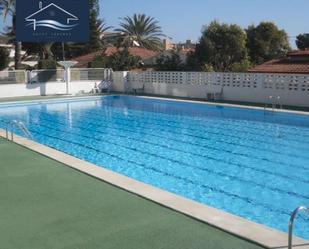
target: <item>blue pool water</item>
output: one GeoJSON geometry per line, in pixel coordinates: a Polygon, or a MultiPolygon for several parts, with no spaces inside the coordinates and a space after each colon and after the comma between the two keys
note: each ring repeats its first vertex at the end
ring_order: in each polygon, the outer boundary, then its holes
{"type": "MultiPolygon", "coordinates": [[[[16,119],[21,120],[26,124],[36,141],[82,159],[160,188],[248,219],[286,232],[290,213],[300,205],[309,205],[309,116],[272,113],[254,110],[222,107],[199,104],[124,96],[110,96],[99,98],[91,98],[83,100],[55,100],[42,103],[0,106],[0,126],[5,127],[4,121],[16,119]]],[[[296,235],[309,239],[309,220],[304,214],[297,219],[295,230],[296,235]]]]}

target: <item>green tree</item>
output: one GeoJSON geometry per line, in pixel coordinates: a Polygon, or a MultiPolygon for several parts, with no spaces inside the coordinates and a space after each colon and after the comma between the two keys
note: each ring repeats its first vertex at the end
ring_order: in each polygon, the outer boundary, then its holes
{"type": "Polygon", "coordinates": [[[252,66],[250,60],[248,59],[246,59],[238,63],[234,63],[231,68],[231,71],[234,72],[244,72],[248,71],[248,69],[252,66]]]}
{"type": "Polygon", "coordinates": [[[94,60],[89,63],[88,67],[91,68],[105,68],[109,67],[111,63],[110,62],[110,58],[106,56],[101,56],[103,55],[99,56],[98,56],[94,58],[94,60]]]}
{"type": "Polygon", "coordinates": [[[169,55],[163,55],[156,60],[156,70],[161,71],[183,71],[185,67],[184,63],[181,60],[179,54],[175,53],[177,52],[173,52],[169,55]]]}
{"type": "Polygon", "coordinates": [[[214,71],[214,67],[210,64],[208,63],[204,63],[199,61],[196,55],[196,53],[192,52],[190,53],[189,53],[186,60],[185,69],[187,71],[199,71],[208,72],[212,72],[214,71]]]}
{"type": "Polygon", "coordinates": [[[141,59],[140,57],[131,55],[127,49],[121,49],[119,50],[110,56],[109,56],[107,61],[106,66],[107,67],[111,68],[116,71],[127,71],[132,69],[137,68],[140,66],[141,59]]]}
{"type": "MultiPolygon", "coordinates": [[[[89,15],[89,32],[90,30],[89,38],[89,42],[85,43],[65,43],[65,50],[66,58],[70,58],[79,56],[100,50],[106,47],[105,41],[101,35],[112,27],[107,26],[104,20],[99,18],[100,12],[100,6],[98,0],[89,0],[89,8],[90,6],[89,15]]],[[[57,58],[61,55],[57,50],[61,48],[62,51],[62,45],[58,43],[54,45],[52,50],[57,58]]]]}
{"type": "MultiPolygon", "coordinates": [[[[89,42],[85,44],[81,54],[83,54],[93,52],[102,49],[104,45],[104,40],[101,39],[102,34],[112,27],[107,27],[104,21],[104,20],[99,18],[100,13],[100,9],[99,0],[89,0],[89,5],[90,9],[89,16],[89,28],[90,32],[89,37],[89,42]]],[[[80,47],[80,44],[74,44],[72,47],[74,51],[74,46],[80,47]]]]}
{"type": "Polygon", "coordinates": [[[309,33],[305,33],[307,34],[302,34],[298,35],[296,40],[296,44],[298,48],[298,49],[302,50],[309,49],[309,33]]]}
{"type": "Polygon", "coordinates": [[[121,34],[119,41],[119,47],[124,47],[139,46],[148,49],[156,51],[162,49],[162,42],[161,37],[164,37],[162,30],[158,23],[155,19],[144,14],[134,14],[133,17],[126,16],[128,17],[123,18],[119,28],[115,30],[121,34]]]}
{"type": "Polygon", "coordinates": [[[9,63],[9,54],[10,54],[8,49],[1,47],[0,48],[0,70],[2,70],[8,67],[9,63]]]}
{"type": "Polygon", "coordinates": [[[127,71],[133,69],[138,68],[142,65],[141,61],[142,61],[140,57],[131,55],[128,50],[128,49],[124,48],[120,48],[116,52],[109,56],[106,56],[103,49],[102,54],[95,57],[94,60],[88,63],[88,67],[91,68],[111,68],[116,71],[127,71]]]}
{"type": "Polygon", "coordinates": [[[0,15],[2,15],[5,21],[8,16],[11,16],[12,18],[12,27],[8,29],[7,35],[11,38],[11,41],[13,41],[15,46],[15,69],[19,69],[21,65],[21,46],[22,46],[21,42],[16,41],[16,4],[15,0],[0,0],[0,15]]]}
{"type": "Polygon", "coordinates": [[[248,27],[246,31],[248,40],[247,45],[249,53],[251,60],[254,64],[260,64],[265,62],[269,60],[280,58],[285,56],[290,49],[287,33],[283,30],[280,30],[274,23],[270,22],[262,22],[257,26],[252,25],[248,27]]]}
{"type": "Polygon", "coordinates": [[[202,32],[202,35],[197,45],[196,50],[194,56],[196,57],[198,68],[196,69],[203,70],[228,71],[233,70],[235,63],[242,63],[248,60],[247,54],[246,41],[246,33],[242,29],[242,28],[236,25],[221,24],[216,21],[212,21],[209,25],[205,26],[202,32]]]}

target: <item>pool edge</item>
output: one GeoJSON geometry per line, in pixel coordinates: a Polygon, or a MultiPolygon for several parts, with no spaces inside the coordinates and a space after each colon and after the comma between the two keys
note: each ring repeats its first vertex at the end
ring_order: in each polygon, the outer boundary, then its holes
{"type": "MultiPolygon", "coordinates": [[[[149,200],[168,208],[215,227],[241,238],[255,243],[267,248],[287,248],[287,241],[288,235],[285,233],[266,226],[262,225],[256,223],[237,216],[203,204],[193,201],[172,193],[160,189],[106,169],[85,161],[79,159],[59,151],[38,143],[16,135],[13,142],[68,166],[83,173],[103,181],[149,200]]],[[[294,245],[301,249],[309,249],[309,242],[298,237],[294,237],[294,245]]],[[[0,136],[5,138],[5,131],[0,128],[0,136]]]]}
{"type": "Polygon", "coordinates": [[[168,100],[169,101],[181,102],[201,104],[213,106],[219,106],[233,108],[237,108],[251,110],[268,111],[266,112],[284,113],[295,114],[309,116],[309,112],[285,109],[280,109],[266,108],[257,106],[249,105],[245,105],[237,104],[213,102],[199,100],[195,100],[176,98],[171,98],[162,96],[162,97],[155,96],[139,95],[138,96],[134,95],[129,95],[117,94],[120,95],[127,96],[131,96],[148,99],[168,100]]]}
{"type": "Polygon", "coordinates": [[[94,100],[103,98],[111,96],[129,96],[139,98],[151,99],[164,100],[176,102],[183,102],[187,103],[200,104],[212,106],[219,106],[231,108],[235,108],[251,110],[266,111],[266,112],[281,113],[295,114],[300,115],[309,116],[309,112],[305,111],[301,111],[285,109],[279,109],[267,108],[251,105],[246,105],[226,103],[213,102],[200,100],[190,99],[182,99],[181,97],[177,98],[171,98],[162,96],[140,95],[135,95],[119,93],[113,93],[106,95],[107,94],[97,95],[69,95],[61,97],[53,97],[45,99],[41,99],[13,101],[6,101],[0,102],[0,106],[12,105],[33,104],[38,104],[52,102],[61,102],[67,100],[72,101],[77,100],[75,101],[82,100],[94,100]]]}

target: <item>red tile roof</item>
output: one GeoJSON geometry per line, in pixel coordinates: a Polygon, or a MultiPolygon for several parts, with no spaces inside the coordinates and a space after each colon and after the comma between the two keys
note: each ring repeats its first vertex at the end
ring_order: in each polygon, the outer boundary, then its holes
{"type": "Polygon", "coordinates": [[[297,56],[297,57],[301,56],[302,57],[308,57],[309,59],[309,51],[308,49],[306,50],[296,50],[288,53],[288,56],[293,57],[297,56]]]}
{"type": "Polygon", "coordinates": [[[78,57],[72,59],[73,61],[77,61],[78,62],[75,66],[75,67],[80,68],[86,68],[88,67],[88,63],[94,60],[94,58],[100,55],[102,55],[102,51],[98,51],[100,52],[95,52],[91,53],[78,57]]]}
{"type": "Polygon", "coordinates": [[[309,50],[294,50],[296,51],[292,51],[287,54],[287,58],[275,60],[272,60],[265,63],[257,66],[248,71],[250,72],[259,73],[280,73],[301,74],[309,74],[309,50]]]}
{"type": "MultiPolygon", "coordinates": [[[[129,53],[134,56],[138,56],[139,57],[143,60],[151,58],[159,54],[157,52],[150,50],[142,48],[136,47],[130,47],[129,49],[129,53]]],[[[113,53],[117,52],[117,49],[114,47],[108,47],[105,53],[108,56],[112,55],[113,53]]]]}
{"type": "MultiPolygon", "coordinates": [[[[83,67],[88,67],[88,63],[94,60],[94,58],[100,55],[103,55],[110,56],[114,53],[117,52],[117,48],[115,47],[108,47],[105,52],[105,54],[103,51],[99,51],[95,52],[72,59],[73,60],[78,62],[79,63],[75,66],[80,68],[83,67]]],[[[130,48],[129,49],[129,53],[134,56],[139,56],[142,60],[146,60],[154,57],[158,55],[159,53],[157,52],[142,48],[136,47],[132,47],[130,48]]]]}
{"type": "Polygon", "coordinates": [[[257,66],[249,70],[249,72],[256,73],[280,73],[299,74],[309,74],[309,61],[303,61],[305,62],[297,61],[297,62],[286,60],[288,59],[282,59],[280,60],[272,60],[263,64],[257,66]]]}

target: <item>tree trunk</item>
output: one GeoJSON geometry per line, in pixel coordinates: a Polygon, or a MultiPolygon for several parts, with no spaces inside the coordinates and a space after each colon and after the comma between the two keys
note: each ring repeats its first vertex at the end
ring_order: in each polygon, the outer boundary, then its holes
{"type": "Polygon", "coordinates": [[[50,43],[43,43],[42,46],[44,55],[44,59],[51,60],[49,59],[53,59],[53,54],[51,50],[51,48],[53,44],[52,42],[50,43]]]}
{"type": "Polygon", "coordinates": [[[20,69],[21,63],[21,48],[22,50],[21,46],[22,48],[21,42],[17,42],[16,40],[15,45],[15,70],[16,70],[20,69]]]}

